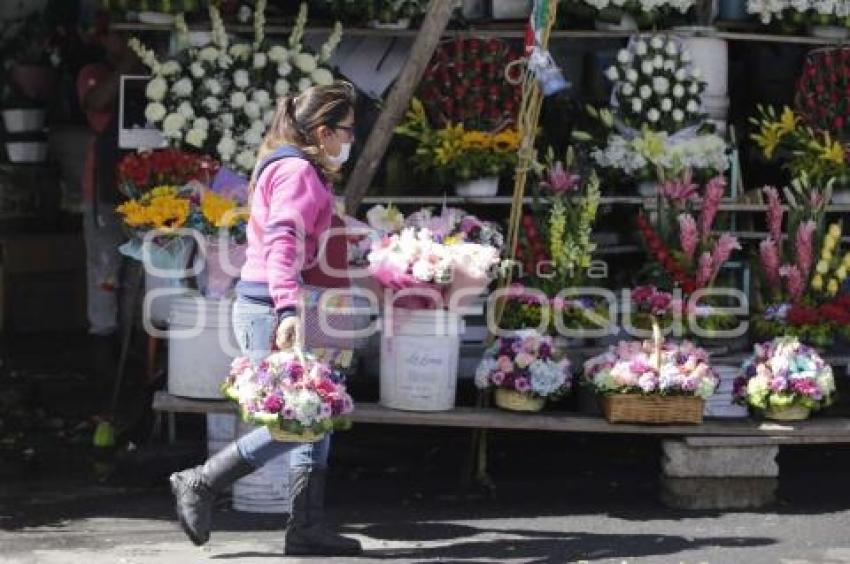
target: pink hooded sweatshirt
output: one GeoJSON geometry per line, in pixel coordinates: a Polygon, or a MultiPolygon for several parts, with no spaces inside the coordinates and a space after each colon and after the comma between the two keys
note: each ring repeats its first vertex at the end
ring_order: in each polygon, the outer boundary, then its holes
{"type": "Polygon", "coordinates": [[[269,295],[276,311],[280,312],[296,306],[303,272],[315,262],[318,245],[331,224],[335,204],[331,187],[308,161],[300,158],[286,158],[271,163],[259,176],[251,201],[251,211],[247,229],[246,261],[242,268],[240,284],[246,283],[250,286],[267,285],[269,295]]]}

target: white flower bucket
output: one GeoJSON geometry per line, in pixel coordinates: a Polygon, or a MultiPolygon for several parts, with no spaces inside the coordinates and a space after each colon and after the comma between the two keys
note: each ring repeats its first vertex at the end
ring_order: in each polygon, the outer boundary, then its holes
{"type": "Polygon", "coordinates": [[[844,26],[817,25],[809,27],[809,33],[812,37],[829,40],[843,40],[850,37],[850,29],[844,26]]]}
{"type": "Polygon", "coordinates": [[[40,163],[46,161],[48,152],[48,143],[39,141],[31,142],[6,142],[6,148],[9,161],[15,163],[40,163]]]}
{"type": "MultiPolygon", "coordinates": [[[[256,513],[270,513],[274,514],[289,513],[291,509],[289,470],[290,461],[289,454],[287,453],[274,458],[257,470],[234,483],[232,500],[234,510],[256,513]]],[[[239,420],[237,427],[237,435],[241,436],[252,431],[256,428],[239,420]]]]}
{"type": "Polygon", "coordinates": [[[455,405],[460,342],[464,324],[459,314],[442,310],[409,310],[397,308],[389,312],[382,325],[380,377],[380,405],[394,409],[414,411],[450,411],[455,405]]]}
{"type": "Polygon", "coordinates": [[[7,109],[2,112],[4,126],[6,133],[18,133],[39,131],[44,127],[46,112],[42,109],[7,109]]]}
{"type": "Polygon", "coordinates": [[[703,79],[707,84],[705,96],[726,97],[728,93],[728,45],[726,40],[713,37],[682,37],[683,46],[691,53],[693,67],[701,70],[703,79]]]}
{"type": "Polygon", "coordinates": [[[233,355],[239,351],[231,326],[231,315],[232,301],[203,298],[199,296],[178,297],[172,301],[169,322],[168,373],[168,392],[177,396],[202,399],[223,399],[219,388],[228,375],[233,355]]]}
{"type": "Polygon", "coordinates": [[[464,197],[492,197],[497,195],[499,178],[494,176],[475,179],[470,181],[457,183],[455,188],[457,196],[464,197]]]}
{"type": "MultiPolygon", "coordinates": [[[[146,312],[149,316],[149,319],[152,324],[159,327],[164,327],[167,325],[172,302],[179,296],[175,294],[171,295],[164,295],[150,299],[150,309],[146,312]]],[[[147,271],[145,273],[145,289],[146,293],[153,290],[166,289],[186,290],[188,288],[186,280],[162,277],[154,275],[147,271]]]]}

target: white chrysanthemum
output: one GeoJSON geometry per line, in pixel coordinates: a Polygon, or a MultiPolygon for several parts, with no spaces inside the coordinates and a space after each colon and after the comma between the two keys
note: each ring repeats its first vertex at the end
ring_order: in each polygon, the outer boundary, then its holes
{"type": "Polygon", "coordinates": [[[672,115],[673,120],[678,123],[679,123],[683,122],[685,115],[684,117],[684,112],[680,109],[676,108],[678,109],[673,110],[672,115]]]}
{"type": "Polygon", "coordinates": [[[194,119],[195,113],[192,104],[187,101],[183,101],[178,107],[177,111],[185,120],[189,121],[194,119]]]}
{"type": "Polygon", "coordinates": [[[219,118],[223,126],[228,129],[232,128],[235,124],[234,114],[227,112],[229,113],[224,113],[219,116],[219,118]]]}
{"type": "Polygon", "coordinates": [[[243,44],[235,44],[231,46],[228,53],[232,57],[237,60],[247,60],[251,54],[252,50],[251,45],[242,43],[243,44]]]}
{"type": "Polygon", "coordinates": [[[160,73],[164,76],[175,76],[179,74],[182,70],[180,64],[175,61],[167,61],[161,65],[160,69],[160,73]]]}
{"type": "Polygon", "coordinates": [[[678,84],[673,87],[672,93],[674,97],[675,98],[679,99],[685,96],[685,88],[680,84],[678,84]]]}
{"type": "Polygon", "coordinates": [[[206,140],[207,136],[207,130],[203,129],[195,129],[193,128],[187,132],[185,137],[186,143],[192,146],[197,148],[201,148],[206,140]]]}
{"type": "Polygon", "coordinates": [[[250,76],[248,72],[244,69],[240,69],[235,71],[233,75],[233,82],[236,87],[242,89],[248,88],[250,85],[250,76]]]}
{"type": "Polygon", "coordinates": [[[273,109],[269,109],[264,112],[263,117],[263,123],[265,126],[269,126],[273,122],[275,114],[275,110],[273,109]]]}
{"type": "Polygon", "coordinates": [[[317,66],[316,58],[311,54],[302,52],[296,55],[293,59],[294,65],[304,73],[309,74],[316,70],[317,66]]]}
{"type": "Polygon", "coordinates": [[[266,67],[268,61],[266,54],[262,53],[255,53],[253,57],[253,67],[256,69],[262,69],[266,67]]]}
{"type": "Polygon", "coordinates": [[[174,95],[178,97],[187,97],[191,96],[193,90],[193,86],[192,82],[188,77],[184,77],[179,80],[172,85],[171,90],[174,95]]]}
{"type": "Polygon", "coordinates": [[[638,98],[633,98],[631,102],[631,106],[633,113],[637,113],[641,112],[643,106],[642,101],[638,98]]]}
{"type": "Polygon", "coordinates": [[[168,90],[168,84],[162,77],[157,77],[148,82],[146,89],[146,97],[150,100],[157,102],[162,101],[168,90]]]}
{"type": "Polygon", "coordinates": [[[669,112],[671,111],[673,107],[673,103],[671,99],[669,98],[663,98],[660,105],[663,112],[669,112]]]}
{"type": "Polygon", "coordinates": [[[618,62],[625,65],[631,63],[633,57],[630,52],[626,49],[622,49],[617,53],[617,58],[618,62]]]}
{"type": "Polygon", "coordinates": [[[282,78],[276,81],[275,84],[274,89],[276,96],[281,97],[286,96],[290,89],[290,85],[288,81],[282,78]]]}
{"type": "Polygon", "coordinates": [[[287,60],[289,55],[288,51],[282,46],[276,45],[269,50],[267,55],[269,60],[277,64],[279,64],[287,60]]]}
{"type": "Polygon", "coordinates": [[[216,47],[212,46],[207,46],[200,50],[198,56],[200,60],[211,63],[215,63],[219,56],[219,51],[216,47]]]}
{"type": "Polygon", "coordinates": [[[236,144],[229,131],[226,131],[220,140],[216,148],[219,154],[224,160],[229,161],[232,157],[236,149],[236,144]]]}
{"type": "Polygon", "coordinates": [[[653,49],[658,50],[663,49],[665,42],[664,36],[656,35],[651,38],[650,44],[653,49]]]}
{"type": "Polygon", "coordinates": [[[674,56],[678,55],[679,49],[675,42],[675,41],[670,40],[665,47],[665,53],[669,56],[674,56]]]}
{"type": "Polygon", "coordinates": [[[190,71],[193,77],[197,79],[200,79],[204,77],[206,73],[204,67],[201,63],[196,61],[190,65],[190,71]]]}
{"type": "Polygon", "coordinates": [[[263,131],[251,128],[245,133],[243,137],[245,144],[250,147],[255,147],[259,146],[262,141],[263,131]]]}
{"type": "Polygon", "coordinates": [[[288,62],[284,61],[278,65],[277,70],[279,77],[285,77],[292,73],[293,68],[288,62]]]}
{"type": "Polygon", "coordinates": [[[326,86],[332,84],[334,80],[333,75],[328,69],[322,68],[318,68],[311,73],[311,78],[314,83],[320,85],[324,85],[326,86]]]}
{"type": "Polygon", "coordinates": [[[247,98],[244,92],[238,91],[231,93],[230,104],[231,108],[235,109],[239,109],[243,107],[247,101],[247,98]]]}
{"type": "Polygon", "coordinates": [[[217,113],[221,106],[221,101],[217,98],[211,96],[204,99],[201,103],[202,107],[211,113],[217,113]]]}
{"type": "Polygon", "coordinates": [[[147,105],[145,111],[145,119],[152,124],[156,124],[163,120],[167,112],[167,111],[164,105],[158,102],[152,102],[147,105]]]}
{"type": "Polygon", "coordinates": [[[656,93],[663,96],[667,94],[669,90],[670,86],[669,80],[665,77],[654,77],[652,83],[652,87],[655,92],[656,93]]]}
{"type": "Polygon", "coordinates": [[[663,68],[665,62],[664,58],[660,55],[656,55],[653,59],[653,66],[657,69],[659,70],[663,68]]]}
{"type": "Polygon", "coordinates": [[[195,119],[191,128],[195,129],[208,130],[209,128],[209,120],[204,117],[200,117],[195,119]]]}
{"type": "Polygon", "coordinates": [[[621,92],[624,96],[631,97],[634,93],[635,90],[633,85],[630,83],[624,83],[621,88],[621,92]]]}
{"type": "Polygon", "coordinates": [[[211,78],[204,81],[204,86],[209,93],[213,96],[219,96],[222,94],[223,90],[222,86],[219,80],[211,78]]]}
{"type": "Polygon", "coordinates": [[[689,93],[692,95],[697,95],[699,92],[699,84],[695,82],[693,83],[692,83],[688,89],[689,93]]]}
{"type": "Polygon", "coordinates": [[[652,61],[643,61],[641,65],[641,70],[644,75],[651,76],[654,72],[655,68],[652,61]]]}
{"type": "Polygon", "coordinates": [[[182,131],[186,122],[185,118],[178,113],[170,113],[164,118],[162,126],[162,132],[164,136],[171,138],[182,138],[182,131]]]}
{"type": "Polygon", "coordinates": [[[244,112],[246,116],[250,119],[254,120],[259,118],[261,114],[261,109],[259,104],[253,101],[250,101],[244,104],[244,112]]]}
{"type": "Polygon", "coordinates": [[[605,75],[611,82],[615,82],[619,80],[620,77],[618,69],[616,66],[611,66],[606,70],[605,75]]]}
{"type": "Polygon", "coordinates": [[[648,47],[647,43],[643,40],[639,40],[634,47],[635,53],[639,56],[645,56],[648,52],[648,47]]]}
{"type": "Polygon", "coordinates": [[[639,77],[639,76],[638,72],[634,69],[631,69],[631,68],[626,71],[625,76],[627,81],[632,83],[636,83],[638,81],[639,77]]]}
{"type": "Polygon", "coordinates": [[[650,122],[655,123],[659,121],[660,117],[660,112],[655,108],[650,108],[647,113],[647,118],[650,122]]]}
{"type": "Polygon", "coordinates": [[[652,89],[647,85],[642,85],[639,90],[640,99],[647,100],[652,96],[652,89]]]}
{"type": "Polygon", "coordinates": [[[675,79],[680,82],[684,82],[687,78],[687,71],[683,68],[679,68],[675,73],[675,79]]]}
{"type": "Polygon", "coordinates": [[[252,95],[252,99],[263,108],[268,107],[271,103],[271,98],[269,94],[266,90],[256,90],[252,95]]]}

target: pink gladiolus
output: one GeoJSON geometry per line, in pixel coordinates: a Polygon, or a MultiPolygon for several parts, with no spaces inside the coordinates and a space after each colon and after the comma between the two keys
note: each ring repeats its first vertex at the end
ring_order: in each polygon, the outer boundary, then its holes
{"type": "Polygon", "coordinates": [[[807,280],[811,271],[813,263],[813,235],[816,228],[816,223],[811,220],[800,224],[797,232],[795,244],[797,259],[797,265],[803,280],[807,280]]]}
{"type": "Polygon", "coordinates": [[[678,216],[680,235],[680,242],[684,255],[689,262],[693,260],[699,240],[699,235],[696,222],[691,214],[683,213],[678,216]]]}
{"type": "Polygon", "coordinates": [[[799,268],[795,265],[785,265],[780,268],[780,276],[786,279],[786,285],[792,302],[796,303],[799,302],[802,297],[804,289],[803,279],[799,268]]]}
{"type": "Polygon", "coordinates": [[[765,186],[763,191],[767,198],[768,202],[767,220],[770,237],[777,243],[781,241],[781,237],[783,214],[783,210],[778,191],[775,187],[765,186]]]}
{"type": "Polygon", "coordinates": [[[762,267],[766,279],[770,286],[776,289],[780,288],[781,284],[779,270],[780,266],[780,259],[777,244],[772,238],[768,238],[760,243],[760,254],[762,267]]]}
{"type": "Polygon", "coordinates": [[[733,250],[740,250],[741,247],[736,237],[727,233],[723,233],[716,243],[712,252],[711,262],[712,268],[708,286],[712,284],[716,278],[723,264],[727,262],[731,256],[733,250]]]}
{"type": "Polygon", "coordinates": [[[707,286],[711,279],[712,267],[712,258],[710,252],[705,252],[700,256],[696,276],[696,282],[698,289],[707,286]]]}
{"type": "Polygon", "coordinates": [[[579,188],[580,180],[580,176],[576,174],[572,174],[564,168],[562,163],[558,160],[547,172],[545,181],[541,183],[541,186],[557,194],[561,194],[574,191],[579,188]]]}
{"type": "Polygon", "coordinates": [[[676,208],[682,208],[690,201],[697,199],[698,191],[698,185],[692,182],[692,174],[689,168],[680,180],[669,181],[662,184],[662,193],[666,199],[670,200],[676,208]]]}
{"type": "Polygon", "coordinates": [[[722,198],[725,192],[726,182],[722,176],[717,176],[708,182],[706,186],[706,193],[703,202],[703,207],[700,219],[701,234],[704,240],[709,236],[722,198]]]}

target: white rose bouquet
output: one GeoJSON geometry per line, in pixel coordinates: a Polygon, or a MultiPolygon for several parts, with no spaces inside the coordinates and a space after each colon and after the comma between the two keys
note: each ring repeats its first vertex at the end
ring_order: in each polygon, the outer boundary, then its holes
{"type": "Polygon", "coordinates": [[[568,9],[580,15],[588,15],[598,20],[613,23],[619,23],[625,14],[632,17],[640,28],[648,28],[660,22],[668,23],[685,21],[697,5],[697,0],[570,0],[567,4],[568,9]]]}
{"type": "Polygon", "coordinates": [[[663,35],[655,35],[650,38],[636,37],[630,43],[629,47],[618,52],[616,63],[607,69],[606,76],[614,85],[611,103],[623,125],[633,130],[640,130],[646,128],[671,134],[702,123],[707,116],[702,112],[701,97],[707,85],[702,79],[700,69],[691,64],[691,55],[675,38],[663,35]]]}
{"type": "Polygon", "coordinates": [[[793,25],[807,24],[814,25],[829,25],[850,26],[847,20],[850,15],[850,4],[845,0],[748,0],[747,7],[749,13],[757,16],[762,24],[768,25],[777,21],[789,22],[793,25]]]}
{"type": "MultiPolygon", "coordinates": [[[[258,0],[254,17],[254,43],[231,43],[218,10],[212,3],[209,8],[212,30],[212,43],[201,48],[185,48],[175,59],[162,62],[136,38],[130,39],[130,46],[150,69],[153,75],[146,88],[147,104],[145,114],[148,121],[160,129],[170,145],[213,155],[224,165],[246,175],[250,174],[255,164],[256,152],[274,115],[276,98],[303,91],[314,84],[331,84],[334,75],[325,65],[338,45],[343,30],[338,22],[329,38],[316,55],[304,49],[302,40],[307,19],[307,4],[302,5],[286,46],[269,43],[265,36],[265,0],[258,0]]],[[[182,18],[177,19],[178,43],[188,47],[188,31],[182,18]]]]}

